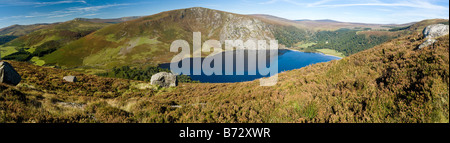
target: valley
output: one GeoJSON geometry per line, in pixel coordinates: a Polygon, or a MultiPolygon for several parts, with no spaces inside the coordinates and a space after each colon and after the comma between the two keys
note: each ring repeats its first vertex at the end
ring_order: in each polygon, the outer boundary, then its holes
{"type": "MultiPolygon", "coordinates": [[[[448,24],[448,19],[430,19],[412,23],[393,25],[350,23],[327,20],[289,20],[267,15],[245,15],[198,7],[184,9],[172,10],[148,16],[109,20],[79,18],[61,23],[27,26],[11,26],[0,30],[4,36],[18,36],[0,46],[1,59],[11,64],[22,77],[22,81],[16,86],[0,83],[0,123],[293,123],[449,123],[449,35],[435,37],[435,42],[418,50],[418,46],[428,40],[423,35],[424,27],[435,24],[448,24]],[[223,79],[211,76],[211,83],[204,82],[198,83],[199,78],[182,75],[177,76],[178,85],[174,87],[162,87],[148,83],[150,79],[156,73],[170,71],[160,66],[171,62],[176,53],[170,51],[170,46],[173,41],[180,39],[186,40],[190,46],[197,44],[194,39],[193,32],[201,32],[200,42],[211,39],[221,41],[239,39],[244,41],[253,39],[266,40],[278,40],[279,51],[287,50],[281,57],[277,83],[273,86],[260,86],[259,80],[267,78],[263,76],[250,79],[228,82],[229,78],[223,79]],[[67,82],[62,78],[71,75],[79,78],[79,82],[67,82]]],[[[202,56],[211,54],[203,51],[202,56]]]]}
{"type": "MultiPolygon", "coordinates": [[[[169,11],[145,17],[137,17],[129,21],[123,21],[116,24],[99,20],[91,20],[77,19],[67,22],[55,24],[55,26],[26,35],[2,45],[2,51],[1,55],[3,59],[23,61],[30,61],[40,65],[52,66],[95,74],[107,71],[115,67],[129,66],[136,67],[159,66],[157,64],[168,63],[176,53],[169,53],[169,46],[175,39],[186,39],[192,46],[192,32],[202,32],[201,42],[210,39],[216,39],[220,41],[238,39],[245,41],[249,39],[263,39],[267,40],[276,39],[282,46],[306,52],[320,52],[329,54],[330,50],[315,50],[319,49],[331,49],[340,53],[334,53],[342,57],[351,55],[359,51],[364,50],[391,39],[398,37],[402,33],[388,31],[384,28],[375,30],[380,30],[377,35],[361,34],[353,36],[358,30],[346,30],[344,26],[335,26],[341,31],[318,31],[306,28],[298,28],[298,21],[285,20],[281,23],[272,19],[251,15],[242,15],[198,7],[169,11]],[[74,35],[61,33],[57,35],[51,35],[58,32],[51,30],[59,27],[69,28],[74,35]],[[360,42],[356,48],[352,42],[360,42]],[[32,38],[40,41],[33,43],[32,38]],[[328,39],[331,37],[341,37],[336,39],[328,39]],[[43,31],[54,31],[48,34],[43,31]],[[350,50],[344,47],[355,47],[350,50]],[[85,27],[82,30],[76,27],[85,27]],[[299,45],[294,43],[306,43],[299,45]]],[[[356,25],[351,29],[365,27],[361,25],[356,25]]],[[[376,27],[366,26],[371,29],[376,27]]],[[[327,20],[324,24],[330,24],[327,20]]]]}

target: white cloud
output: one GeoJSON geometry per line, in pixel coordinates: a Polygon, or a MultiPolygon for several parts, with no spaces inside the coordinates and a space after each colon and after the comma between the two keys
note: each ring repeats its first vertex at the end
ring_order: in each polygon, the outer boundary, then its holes
{"type": "MultiPolygon", "coordinates": [[[[111,4],[95,6],[83,7],[75,7],[67,8],[63,10],[61,10],[45,13],[41,13],[37,12],[31,13],[28,15],[20,15],[16,16],[4,17],[0,18],[0,20],[16,19],[27,18],[34,18],[39,17],[54,18],[65,17],[73,15],[78,15],[89,16],[98,15],[92,13],[106,8],[116,7],[121,6],[130,5],[132,4],[123,3],[125,4],[111,4]]],[[[58,2],[62,2],[64,1],[60,1],[58,2]]]]}
{"type": "Polygon", "coordinates": [[[106,5],[97,6],[83,7],[74,7],[67,9],[71,11],[87,12],[94,11],[99,11],[97,10],[113,7],[120,6],[131,5],[129,4],[110,4],[106,5]]]}
{"type": "Polygon", "coordinates": [[[98,15],[97,13],[93,13],[91,14],[86,14],[82,16],[85,16],[86,17],[98,15]]]}
{"type": "Polygon", "coordinates": [[[311,3],[307,4],[308,7],[312,7],[326,3],[330,2],[331,1],[333,0],[321,0],[313,3],[311,3]]]}
{"type": "Polygon", "coordinates": [[[55,18],[64,17],[72,15],[73,14],[63,14],[59,15],[55,15],[49,16],[46,18],[55,18]]]}
{"type": "Polygon", "coordinates": [[[413,0],[409,1],[403,1],[391,3],[381,2],[381,1],[366,3],[353,3],[335,4],[331,4],[325,5],[322,3],[318,5],[313,5],[316,7],[343,7],[362,6],[372,6],[391,7],[408,7],[426,9],[444,10],[448,10],[448,7],[446,7],[438,5],[433,4],[428,1],[422,0],[413,0]]]}
{"type": "Polygon", "coordinates": [[[293,0],[269,0],[271,1],[262,2],[258,4],[271,4],[276,3],[282,1],[280,2],[285,2],[296,5],[303,6],[307,4],[305,3],[300,3],[293,0]]]}
{"type": "Polygon", "coordinates": [[[38,6],[45,6],[59,4],[75,3],[82,3],[86,4],[86,1],[82,0],[75,0],[77,1],[73,0],[65,0],[63,1],[46,2],[35,2],[34,4],[38,6]]]}
{"type": "Polygon", "coordinates": [[[8,0],[4,0],[6,1],[2,1],[2,4],[1,2],[0,6],[28,6],[32,5],[37,7],[53,5],[60,4],[80,3],[82,3],[86,4],[87,2],[83,0],[65,0],[59,1],[41,2],[34,2],[26,1],[8,0]]]}
{"type": "Polygon", "coordinates": [[[297,5],[299,6],[316,7],[342,7],[363,6],[371,6],[392,7],[407,7],[418,8],[427,9],[444,10],[448,10],[448,7],[432,4],[435,0],[403,0],[396,2],[384,2],[377,0],[368,0],[364,2],[356,1],[358,2],[352,1],[338,1],[332,4],[328,3],[336,1],[334,0],[320,0],[313,2],[305,3],[301,3],[294,0],[271,0],[264,2],[258,4],[273,4],[279,2],[284,2],[297,5]]]}
{"type": "Polygon", "coordinates": [[[270,4],[278,2],[280,0],[272,0],[268,1],[259,3],[260,4],[270,4]]]}

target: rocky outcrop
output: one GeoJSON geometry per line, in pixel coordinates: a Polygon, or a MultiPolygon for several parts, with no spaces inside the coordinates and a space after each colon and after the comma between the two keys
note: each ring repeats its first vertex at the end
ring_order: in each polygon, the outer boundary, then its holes
{"type": "Polygon", "coordinates": [[[433,39],[428,39],[417,47],[419,48],[417,49],[422,49],[423,48],[431,45],[435,43],[437,40],[433,39]]]}
{"type": "Polygon", "coordinates": [[[63,77],[64,80],[68,82],[77,82],[78,81],[76,77],[77,76],[67,76],[63,77]]]}
{"type": "Polygon", "coordinates": [[[0,83],[6,83],[4,84],[14,85],[14,86],[20,83],[21,79],[21,77],[9,63],[5,62],[0,62],[0,83]]]}
{"type": "Polygon", "coordinates": [[[246,17],[234,15],[232,14],[227,14],[223,28],[221,29],[220,36],[220,40],[223,44],[225,40],[243,40],[244,42],[248,40],[264,40],[268,41],[271,40],[275,40],[274,36],[271,31],[269,25],[265,23],[260,20],[253,18],[246,17]]]}
{"type": "Polygon", "coordinates": [[[435,25],[430,25],[426,27],[423,31],[424,38],[434,38],[442,36],[449,34],[449,25],[439,24],[433,24],[435,25]]]}
{"type": "Polygon", "coordinates": [[[187,22],[188,20],[191,26],[189,32],[202,31],[202,35],[209,37],[206,39],[214,39],[219,40],[222,44],[226,40],[243,40],[244,42],[248,40],[275,40],[273,33],[270,29],[270,25],[265,23],[258,19],[252,17],[235,14],[221,11],[198,7],[195,7],[186,9],[180,11],[179,17],[187,22]]]}
{"type": "Polygon", "coordinates": [[[159,72],[161,73],[154,74],[151,78],[151,84],[154,85],[158,85],[162,87],[173,87],[177,85],[176,76],[171,73],[165,72],[159,72]]]}
{"type": "Polygon", "coordinates": [[[423,32],[424,38],[428,39],[427,40],[418,46],[417,49],[421,49],[425,47],[429,46],[435,43],[437,40],[433,39],[441,36],[448,35],[449,33],[449,25],[439,24],[433,24],[435,25],[430,25],[425,28],[424,28],[423,32]]]}

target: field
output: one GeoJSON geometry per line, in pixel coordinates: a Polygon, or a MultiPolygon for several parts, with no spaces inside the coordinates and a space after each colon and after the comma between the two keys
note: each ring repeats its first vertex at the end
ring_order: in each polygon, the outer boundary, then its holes
{"type": "Polygon", "coordinates": [[[39,66],[43,66],[45,63],[45,61],[39,59],[39,57],[33,57],[29,60],[34,64],[39,66]]]}
{"type": "Polygon", "coordinates": [[[342,53],[332,49],[315,49],[318,51],[327,55],[330,55],[340,57],[342,58],[345,57],[342,53]]]}
{"type": "Polygon", "coordinates": [[[14,48],[16,47],[10,46],[0,46],[0,54],[1,58],[5,57],[6,56],[14,53],[18,51],[14,48]]]}
{"type": "Polygon", "coordinates": [[[311,42],[307,43],[301,42],[296,43],[294,46],[300,48],[308,48],[308,47],[313,45],[317,43],[311,42]]]}

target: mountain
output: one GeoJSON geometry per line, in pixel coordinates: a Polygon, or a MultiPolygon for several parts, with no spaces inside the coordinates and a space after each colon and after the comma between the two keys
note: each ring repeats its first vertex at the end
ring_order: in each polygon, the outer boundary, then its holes
{"type": "Polygon", "coordinates": [[[3,28],[0,29],[0,45],[1,45],[8,42],[13,40],[16,38],[27,34],[44,28],[52,24],[34,24],[32,25],[14,25],[3,28]]]}
{"type": "Polygon", "coordinates": [[[37,58],[52,52],[63,46],[84,36],[90,33],[110,24],[106,23],[96,23],[84,21],[76,20],[72,20],[66,22],[49,25],[43,28],[22,36],[0,46],[2,50],[2,54],[1,55],[3,59],[12,59],[22,61],[29,61],[32,57],[36,57],[33,62],[39,61],[42,66],[43,62],[37,58]]]}
{"type": "Polygon", "coordinates": [[[264,40],[276,39],[272,33],[270,25],[250,16],[236,14],[203,8],[195,7],[193,8],[174,10],[160,13],[121,23],[116,24],[103,28],[75,41],[44,57],[45,63],[54,64],[63,67],[71,68],[76,67],[91,67],[107,69],[118,66],[129,65],[156,65],[160,63],[170,62],[171,59],[176,53],[169,52],[169,46],[175,40],[181,39],[189,42],[192,48],[193,32],[201,32],[202,36],[202,41],[209,39],[215,39],[223,42],[226,39],[243,39],[244,41],[248,39],[266,39],[264,40]]]}
{"type": "Polygon", "coordinates": [[[328,19],[314,20],[309,20],[305,19],[303,20],[295,20],[298,21],[312,21],[325,22],[339,23],[343,23],[335,20],[328,19]]]}
{"type": "MultiPolygon", "coordinates": [[[[0,29],[0,45],[1,45],[10,41],[18,37],[26,35],[35,31],[49,27],[52,25],[56,25],[61,23],[59,22],[55,23],[51,23],[49,24],[45,23],[41,24],[21,25],[13,25],[0,29]]],[[[139,18],[139,16],[132,16],[130,17],[126,17],[110,19],[105,19],[95,18],[91,19],[85,18],[76,18],[73,20],[78,21],[84,21],[96,23],[109,23],[113,24],[131,20],[139,18]]]]}
{"type": "Polygon", "coordinates": [[[141,17],[139,16],[132,16],[130,17],[125,17],[109,19],[92,18],[76,18],[73,20],[85,21],[97,23],[109,23],[114,24],[123,22],[136,19],[141,17]]]}
{"type": "Polygon", "coordinates": [[[344,28],[353,29],[360,29],[369,28],[373,30],[387,30],[393,27],[403,27],[408,26],[413,24],[415,23],[397,24],[370,24],[362,23],[342,22],[338,21],[329,19],[315,20],[304,19],[300,20],[290,20],[274,16],[268,15],[259,14],[250,15],[257,17],[266,21],[277,22],[280,24],[288,25],[298,27],[296,28],[308,29],[317,31],[318,30],[328,30],[332,31],[344,28]]]}
{"type": "Polygon", "coordinates": [[[16,87],[0,83],[0,115],[0,122],[153,122],[195,122],[222,123],[273,122],[342,123],[346,122],[357,123],[366,122],[389,123],[449,123],[449,35],[437,38],[437,42],[430,46],[417,50],[417,46],[427,40],[423,38],[422,29],[429,24],[441,23],[441,20],[427,20],[409,26],[410,34],[389,41],[339,60],[316,64],[299,69],[278,73],[279,80],[275,86],[267,87],[260,86],[258,80],[238,83],[183,83],[176,87],[170,88],[158,88],[141,81],[107,78],[72,71],[33,65],[28,63],[13,61],[8,61],[22,76],[22,82],[16,87]],[[68,75],[75,75],[81,80],[77,83],[64,82],[62,78],[68,75]]]}
{"type": "Polygon", "coordinates": [[[5,41],[0,44],[1,57],[5,59],[11,59],[21,61],[30,61],[38,65],[44,65],[45,61],[41,60],[40,58],[68,44],[97,30],[109,25],[139,18],[137,15],[133,17],[125,17],[113,19],[101,19],[97,18],[93,19],[81,18],[76,18],[72,20],[60,23],[27,25],[15,25],[2,29],[2,32],[8,34],[0,38],[0,42],[5,41]],[[9,36],[11,35],[18,35],[16,36],[9,36]]]}
{"type": "Polygon", "coordinates": [[[3,36],[22,36],[35,31],[46,27],[53,24],[41,24],[23,25],[19,25],[15,24],[17,25],[13,25],[0,29],[0,35],[3,36]]]}

